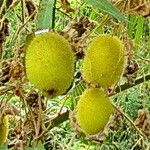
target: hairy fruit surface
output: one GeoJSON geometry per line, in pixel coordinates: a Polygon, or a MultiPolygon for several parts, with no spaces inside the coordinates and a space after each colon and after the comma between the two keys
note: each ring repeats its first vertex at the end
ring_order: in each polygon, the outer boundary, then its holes
{"type": "Polygon", "coordinates": [[[9,126],[8,121],[8,116],[3,116],[5,117],[1,117],[3,118],[0,122],[0,147],[4,144],[7,138],[8,134],[8,130],[9,126]]]}
{"type": "Polygon", "coordinates": [[[123,48],[123,44],[121,42],[117,37],[109,35],[102,35],[98,37],[97,37],[90,43],[85,56],[83,63],[83,76],[84,78],[88,83],[97,84],[102,87],[105,88],[109,88],[107,87],[111,86],[116,83],[119,79],[124,69],[125,63],[125,53],[123,48]]]}
{"type": "Polygon", "coordinates": [[[109,118],[114,111],[114,109],[109,99],[109,98],[104,95],[104,91],[102,89],[94,88],[90,88],[86,90],[85,91],[81,96],[78,102],[77,107],[77,111],[76,118],[79,125],[83,131],[84,132],[88,134],[93,135],[98,133],[102,131],[107,123],[109,119],[109,118]]]}
{"type": "Polygon", "coordinates": [[[31,83],[32,83],[41,91],[47,96],[55,96],[60,95],[66,92],[66,91],[70,86],[72,82],[73,78],[74,70],[74,54],[68,42],[61,36],[55,33],[49,32],[48,33],[44,33],[37,35],[30,41],[28,46],[26,46],[26,55],[25,59],[26,73],[27,77],[31,83]]]}

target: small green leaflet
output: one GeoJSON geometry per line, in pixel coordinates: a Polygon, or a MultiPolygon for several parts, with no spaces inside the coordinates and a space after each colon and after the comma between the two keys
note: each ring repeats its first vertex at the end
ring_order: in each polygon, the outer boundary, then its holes
{"type": "Polygon", "coordinates": [[[128,22],[127,21],[123,14],[115,7],[109,2],[106,0],[88,0],[86,1],[94,7],[102,10],[103,11],[104,11],[113,16],[120,21],[124,22],[128,22]]]}

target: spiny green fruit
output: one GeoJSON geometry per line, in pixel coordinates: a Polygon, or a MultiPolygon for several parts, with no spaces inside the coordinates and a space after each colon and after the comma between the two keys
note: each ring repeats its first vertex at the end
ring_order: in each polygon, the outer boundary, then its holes
{"type": "Polygon", "coordinates": [[[47,96],[55,96],[63,94],[68,89],[71,84],[73,78],[74,70],[74,54],[68,42],[62,36],[55,33],[49,32],[48,33],[44,33],[34,36],[26,47],[26,52],[25,63],[26,73],[27,77],[31,83],[32,83],[47,96]]]}
{"type": "Polygon", "coordinates": [[[8,116],[4,116],[2,120],[0,122],[0,147],[4,144],[7,138],[8,134],[8,126],[9,128],[8,121],[8,116]]]}
{"type": "Polygon", "coordinates": [[[83,76],[85,80],[89,83],[97,84],[102,87],[105,88],[109,88],[107,87],[111,86],[116,83],[119,79],[123,71],[125,64],[125,53],[123,48],[123,44],[121,42],[117,37],[109,35],[102,35],[100,36],[95,38],[89,45],[83,63],[83,76]]]}
{"type": "Polygon", "coordinates": [[[79,100],[77,105],[77,109],[76,118],[79,125],[83,131],[84,132],[91,135],[96,134],[103,130],[108,121],[110,116],[114,111],[114,109],[108,97],[106,97],[103,90],[102,89],[94,88],[90,88],[86,90],[85,90],[83,94],[81,96],[79,100]]]}

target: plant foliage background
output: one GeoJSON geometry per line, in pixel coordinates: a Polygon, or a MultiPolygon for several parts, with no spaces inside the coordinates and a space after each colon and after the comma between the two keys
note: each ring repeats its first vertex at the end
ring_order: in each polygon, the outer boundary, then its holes
{"type": "Polygon", "coordinates": [[[18,150],[22,149],[31,150],[57,150],[55,149],[64,150],[124,150],[150,150],[150,58],[150,2],[147,0],[107,0],[92,0],[94,1],[86,0],[46,0],[0,0],[0,118],[4,115],[9,115],[9,134],[6,144],[1,149],[13,149],[18,150]],[[115,89],[108,89],[116,92],[110,92],[111,99],[117,110],[114,116],[110,119],[110,123],[106,127],[103,133],[95,136],[86,136],[78,132],[72,111],[77,102],[78,98],[87,86],[84,82],[81,75],[82,61],[87,45],[93,38],[100,34],[110,34],[118,36],[123,42],[128,55],[128,62],[124,74],[115,89]],[[66,38],[70,43],[77,56],[76,65],[76,71],[74,77],[74,82],[68,94],[50,99],[44,97],[30,84],[26,78],[24,65],[25,47],[29,42],[34,32],[43,29],[49,29],[58,32],[66,38]],[[69,111],[72,112],[70,116],[71,120],[71,127],[69,121],[69,111]]]}

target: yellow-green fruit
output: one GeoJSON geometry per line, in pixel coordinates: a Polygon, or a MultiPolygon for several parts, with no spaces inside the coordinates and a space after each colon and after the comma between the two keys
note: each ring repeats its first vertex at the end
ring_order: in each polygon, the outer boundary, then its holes
{"type": "Polygon", "coordinates": [[[89,45],[83,63],[83,76],[86,81],[90,83],[97,84],[102,87],[105,88],[107,88],[112,85],[116,83],[119,79],[123,71],[125,63],[125,53],[123,48],[123,44],[121,42],[117,37],[109,35],[101,35],[93,40],[89,45]]]}
{"type": "Polygon", "coordinates": [[[61,36],[55,33],[50,32],[48,33],[43,33],[35,36],[29,43],[26,50],[25,64],[27,77],[31,83],[32,83],[47,96],[55,96],[63,94],[68,89],[71,84],[73,78],[74,70],[74,54],[68,42],[61,36]]]}
{"type": "Polygon", "coordinates": [[[114,109],[108,97],[106,97],[103,90],[101,89],[95,88],[91,88],[86,90],[85,91],[81,96],[78,102],[77,107],[77,111],[76,118],[79,125],[83,131],[84,132],[91,135],[96,134],[103,130],[108,121],[110,116],[114,111],[114,109]]]}
{"type": "Polygon", "coordinates": [[[8,116],[4,116],[2,120],[0,122],[0,147],[4,144],[7,138],[8,134],[8,130],[9,126],[8,121],[8,116]]]}

